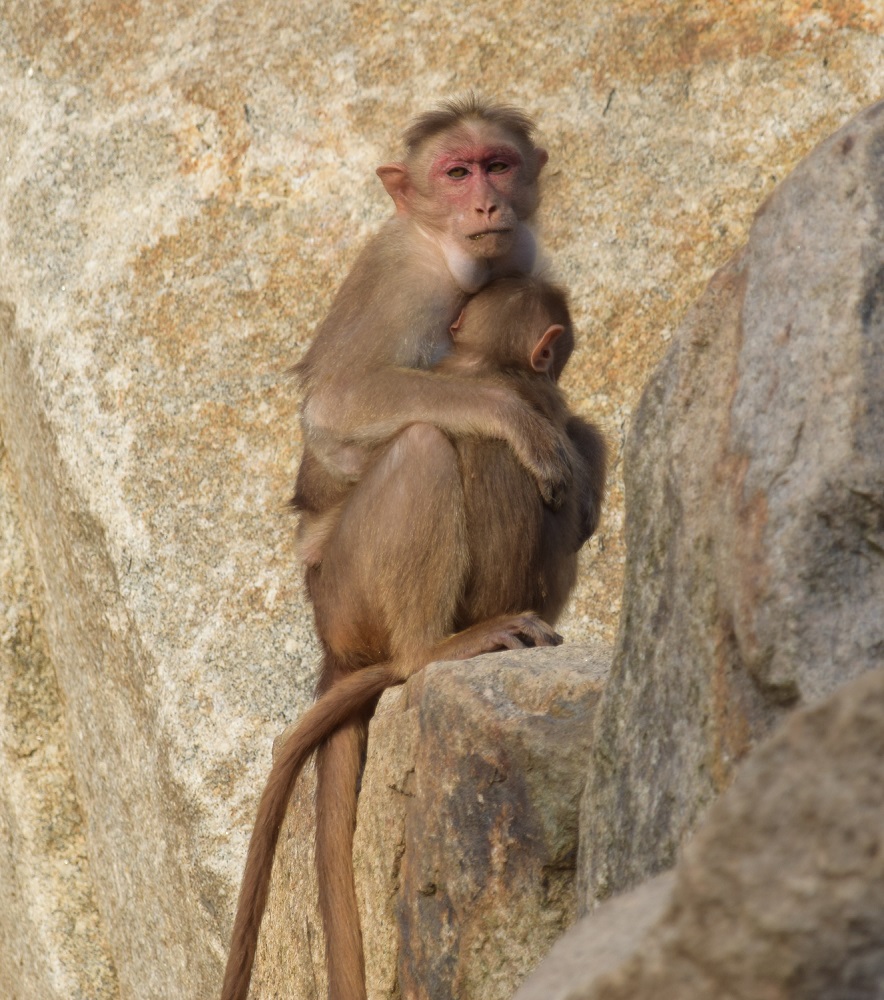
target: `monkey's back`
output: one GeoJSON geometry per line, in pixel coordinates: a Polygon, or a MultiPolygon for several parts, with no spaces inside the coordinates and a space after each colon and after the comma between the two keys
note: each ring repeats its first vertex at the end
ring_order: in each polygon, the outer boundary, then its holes
{"type": "Polygon", "coordinates": [[[567,495],[561,508],[555,512],[543,503],[535,480],[523,468],[507,444],[493,440],[473,438],[457,441],[464,491],[467,541],[470,557],[470,565],[456,623],[459,629],[499,614],[532,610],[553,624],[562,611],[576,577],[576,555],[571,544],[576,505],[573,496],[567,495]]]}

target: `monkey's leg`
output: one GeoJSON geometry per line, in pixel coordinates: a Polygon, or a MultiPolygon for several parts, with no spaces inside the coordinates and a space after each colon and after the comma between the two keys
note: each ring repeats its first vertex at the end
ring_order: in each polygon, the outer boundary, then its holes
{"type": "MultiPolygon", "coordinates": [[[[366,474],[345,507],[333,537],[328,542],[322,570],[311,578],[318,630],[330,647],[342,655],[357,648],[379,661],[388,657],[399,681],[436,659],[462,659],[499,649],[558,644],[562,639],[533,612],[503,613],[482,620],[453,635],[454,622],[474,553],[469,552],[461,462],[451,441],[432,425],[414,424],[401,433],[366,474]]],[[[484,571],[492,573],[506,567],[490,566],[484,571]]]]}
{"type": "MultiPolygon", "coordinates": [[[[321,566],[309,576],[317,627],[328,651],[321,688],[329,690],[350,671],[355,658],[383,660],[391,653],[414,667],[426,663],[426,651],[449,633],[466,566],[463,498],[456,452],[446,436],[430,425],[413,425],[401,433],[356,486],[325,549],[321,566]]],[[[357,788],[372,706],[341,726],[318,751],[316,864],[329,970],[329,1000],[362,1000],[365,996],[363,955],[352,868],[352,843],[355,824],[357,788]]]]}
{"type": "Polygon", "coordinates": [[[466,543],[464,498],[456,449],[443,433],[429,424],[414,424],[403,430],[380,456],[353,490],[332,537],[327,540],[321,570],[310,581],[320,636],[336,654],[344,656],[356,650],[373,661],[398,658],[408,652],[423,653],[450,634],[469,559],[466,543]]]}

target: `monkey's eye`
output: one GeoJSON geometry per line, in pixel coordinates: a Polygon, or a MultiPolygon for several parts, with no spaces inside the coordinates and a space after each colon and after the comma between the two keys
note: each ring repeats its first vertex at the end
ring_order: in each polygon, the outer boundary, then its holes
{"type": "Polygon", "coordinates": [[[469,172],[466,167],[461,166],[457,166],[447,170],[447,176],[448,176],[454,179],[461,179],[467,176],[469,172]]]}
{"type": "Polygon", "coordinates": [[[487,169],[489,173],[501,173],[505,172],[510,168],[510,164],[504,161],[494,161],[489,164],[487,169]]]}

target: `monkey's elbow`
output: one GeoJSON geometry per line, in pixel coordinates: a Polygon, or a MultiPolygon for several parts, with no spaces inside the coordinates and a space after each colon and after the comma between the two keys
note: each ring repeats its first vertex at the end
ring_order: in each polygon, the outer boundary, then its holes
{"type": "Polygon", "coordinates": [[[349,429],[346,425],[350,394],[345,384],[326,385],[316,387],[307,397],[301,407],[301,421],[307,439],[315,443],[328,439],[338,440],[347,436],[349,429]]]}

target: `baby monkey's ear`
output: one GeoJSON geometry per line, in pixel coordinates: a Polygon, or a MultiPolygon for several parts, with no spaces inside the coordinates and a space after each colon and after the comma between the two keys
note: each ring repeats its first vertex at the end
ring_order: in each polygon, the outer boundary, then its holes
{"type": "Polygon", "coordinates": [[[465,314],[465,309],[462,309],[459,314],[456,320],[450,325],[449,330],[453,339],[456,339],[456,335],[460,328],[465,314]]]}
{"type": "Polygon", "coordinates": [[[535,371],[549,373],[554,361],[554,345],[559,336],[564,332],[564,327],[560,324],[553,324],[545,331],[532,350],[530,357],[530,364],[535,371]]]}

